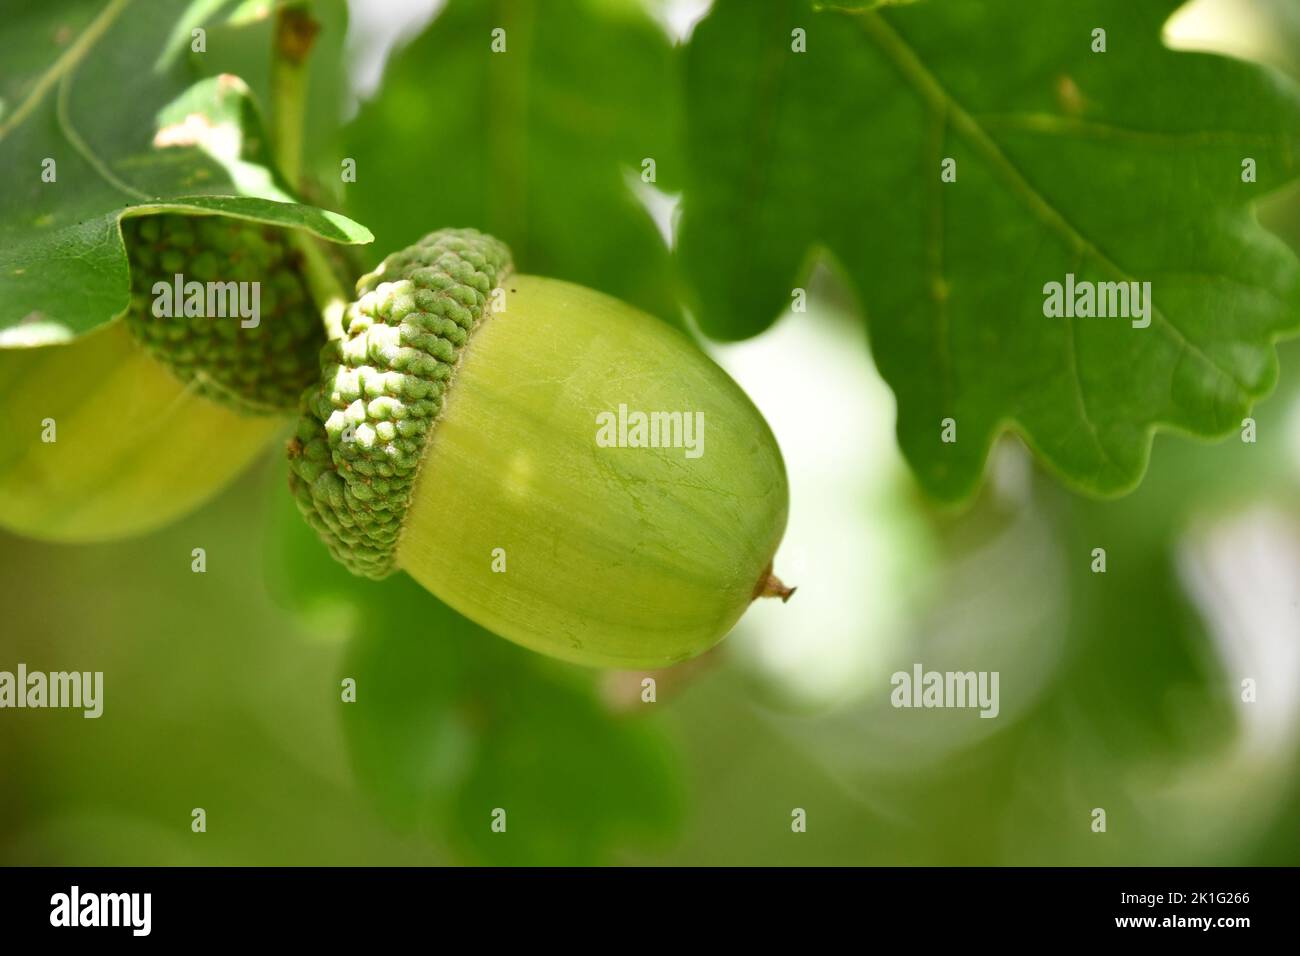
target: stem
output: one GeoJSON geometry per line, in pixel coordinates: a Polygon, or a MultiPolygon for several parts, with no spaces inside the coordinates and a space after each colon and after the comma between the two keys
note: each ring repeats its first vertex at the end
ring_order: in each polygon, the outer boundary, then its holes
{"type": "Polygon", "coordinates": [[[322,315],[327,338],[341,338],[343,313],[350,299],[338,274],[315,237],[300,230],[292,229],[288,231],[290,241],[302,257],[302,270],[309,292],[322,315]]]}
{"type": "Polygon", "coordinates": [[[303,131],[306,108],[307,74],[307,60],[320,26],[312,16],[306,2],[294,2],[282,6],[277,10],[272,49],[271,79],[271,132],[274,156],[279,169],[293,192],[301,194],[303,188],[302,175],[303,131]]]}
{"type": "MultiPolygon", "coordinates": [[[[303,138],[308,80],[307,61],[320,25],[311,15],[309,2],[300,1],[282,4],[277,10],[272,47],[271,79],[271,132],[273,152],[279,171],[296,197],[301,199],[305,186],[303,174],[303,138]]],[[[315,237],[299,230],[289,230],[289,239],[302,258],[302,269],[308,289],[322,315],[327,335],[333,338],[341,333],[341,320],[349,298],[333,266],[315,237]]]]}

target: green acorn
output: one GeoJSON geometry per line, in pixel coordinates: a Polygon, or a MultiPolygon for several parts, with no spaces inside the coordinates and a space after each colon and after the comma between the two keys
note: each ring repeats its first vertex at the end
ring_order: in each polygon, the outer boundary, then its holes
{"type": "Polygon", "coordinates": [[[391,256],[360,281],[339,333],[322,352],[322,380],[306,392],[296,437],[290,442],[291,488],[304,515],[339,560],[356,573],[377,579],[403,569],[449,605],[485,627],[536,651],[578,663],[617,667],[660,666],[696,656],[724,637],[756,596],[791,594],[770,572],[784,530],[789,499],[784,466],[771,430],[737,384],[679,333],[620,301],[566,282],[513,274],[506,246],[473,230],[442,230],[391,256]]]}
{"type": "Polygon", "coordinates": [[[318,352],[325,339],[320,316],[307,292],[295,253],[278,228],[217,217],[159,216],[123,220],[122,229],[131,268],[131,299],[125,318],[63,344],[0,350],[0,527],[42,539],[72,542],[107,540],[155,530],[199,506],[237,476],[284,426],[304,387],[318,376],[318,352]],[[260,312],[255,328],[241,324],[241,317],[184,316],[184,296],[173,297],[171,316],[153,314],[162,289],[175,289],[178,275],[186,282],[255,283],[260,312]]]}

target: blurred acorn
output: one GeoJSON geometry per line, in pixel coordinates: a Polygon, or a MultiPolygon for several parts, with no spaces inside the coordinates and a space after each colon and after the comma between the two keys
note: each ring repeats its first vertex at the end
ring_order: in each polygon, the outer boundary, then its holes
{"type": "Polygon", "coordinates": [[[125,317],[66,343],[0,350],[0,421],[5,439],[0,446],[0,527],[41,539],[72,542],[100,541],[148,532],[181,517],[218,492],[239,474],[283,427],[303,388],[316,377],[324,326],[302,279],[296,255],[278,228],[216,216],[168,215],[126,219],[121,224],[131,269],[131,300],[125,317]],[[226,314],[216,318],[211,307],[219,298],[226,314]]]}

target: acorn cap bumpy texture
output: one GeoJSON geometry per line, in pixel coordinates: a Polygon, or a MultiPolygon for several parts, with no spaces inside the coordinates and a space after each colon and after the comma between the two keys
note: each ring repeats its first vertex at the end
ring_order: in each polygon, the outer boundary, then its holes
{"type": "Polygon", "coordinates": [[[442,410],[464,345],[487,310],[490,294],[511,270],[510,252],[502,242],[473,230],[440,230],[388,258],[374,271],[357,281],[357,298],[345,311],[340,334],[322,349],[320,383],[303,394],[297,433],[289,444],[290,487],[308,523],[317,530],[335,557],[356,574],[379,579],[394,571],[396,546],[428,438],[442,410]]]}
{"type": "Polygon", "coordinates": [[[318,378],[319,352],[325,338],[320,315],[300,275],[297,255],[278,228],[216,216],[162,215],[124,219],[121,223],[131,269],[131,301],[125,320],[135,339],[182,382],[211,399],[246,414],[265,414],[294,410],[303,389],[318,378]],[[258,283],[258,325],[243,328],[241,315],[211,316],[205,315],[185,317],[183,300],[172,303],[172,316],[156,317],[153,313],[155,283],[163,282],[173,290],[178,273],[184,282],[217,283],[258,283]]]}

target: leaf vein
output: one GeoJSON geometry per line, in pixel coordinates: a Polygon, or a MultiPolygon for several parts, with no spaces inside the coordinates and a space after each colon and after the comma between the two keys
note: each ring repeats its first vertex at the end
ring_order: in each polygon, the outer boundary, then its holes
{"type": "MultiPolygon", "coordinates": [[[[955,128],[1009,184],[1014,192],[1043,223],[1061,236],[1075,253],[1094,259],[1105,269],[1123,281],[1135,281],[1131,276],[1067,220],[1028,179],[977,121],[940,83],[937,78],[925,65],[915,50],[875,11],[862,11],[854,17],[874,44],[886,55],[932,110],[946,112],[955,128]]],[[[1178,328],[1152,301],[1152,314],[1162,328],[1185,351],[1193,355],[1213,372],[1232,383],[1242,400],[1251,393],[1237,377],[1217,362],[1178,328]]]]}

